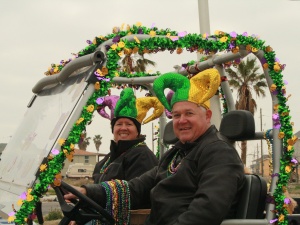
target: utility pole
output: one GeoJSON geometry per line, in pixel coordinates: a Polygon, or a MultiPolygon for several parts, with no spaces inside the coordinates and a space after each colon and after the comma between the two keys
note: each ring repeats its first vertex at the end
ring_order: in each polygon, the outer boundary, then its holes
{"type": "MultiPolygon", "coordinates": [[[[210,35],[211,31],[210,30],[210,24],[209,9],[209,5],[208,0],[198,0],[198,12],[199,16],[200,34],[208,33],[206,34],[210,35]]],[[[211,120],[211,123],[215,125],[218,129],[220,126],[220,122],[222,118],[222,114],[218,112],[222,112],[219,100],[219,95],[217,94],[211,98],[210,105],[211,110],[217,113],[213,113],[211,120]]],[[[197,57],[199,61],[203,55],[199,53],[197,53],[197,57]]]]}
{"type": "MultiPolygon", "coordinates": [[[[263,149],[262,138],[261,140],[261,166],[262,170],[261,168],[262,178],[264,175],[264,167],[263,169],[264,165],[263,153],[263,149]]],[[[262,124],[262,108],[260,108],[260,118],[261,132],[263,131],[262,124]]]]}
{"type": "Polygon", "coordinates": [[[210,26],[209,11],[208,0],[198,0],[198,10],[199,14],[200,32],[202,34],[206,33],[210,34],[210,26]]]}

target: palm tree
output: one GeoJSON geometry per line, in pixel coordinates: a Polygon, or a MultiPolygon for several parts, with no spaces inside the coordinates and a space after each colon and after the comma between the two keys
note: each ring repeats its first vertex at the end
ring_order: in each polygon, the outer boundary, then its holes
{"type": "MultiPolygon", "coordinates": [[[[230,67],[226,69],[229,78],[229,85],[233,88],[237,90],[237,98],[235,106],[237,110],[248,110],[254,115],[257,108],[257,105],[252,93],[254,92],[259,98],[260,96],[265,97],[265,92],[264,90],[267,86],[264,73],[260,73],[261,67],[257,63],[255,58],[247,57],[245,62],[244,60],[234,69],[230,67]]],[[[241,141],[241,159],[246,166],[247,145],[247,141],[241,141]]]]}
{"type": "Polygon", "coordinates": [[[90,143],[90,141],[91,137],[87,137],[87,133],[85,132],[83,132],[80,137],[80,139],[78,143],[78,146],[80,150],[82,150],[86,151],[87,147],[90,143]]]}
{"type": "Polygon", "coordinates": [[[101,139],[102,141],[102,136],[100,135],[95,135],[93,139],[94,142],[96,147],[97,153],[99,153],[99,152],[100,147],[102,143],[101,139]]]}
{"type": "Polygon", "coordinates": [[[155,66],[155,62],[152,61],[144,57],[144,53],[137,53],[137,55],[138,59],[136,60],[135,61],[131,54],[126,54],[124,58],[122,60],[123,70],[128,73],[135,72],[145,72],[146,70],[146,66],[150,65],[155,66]]]}

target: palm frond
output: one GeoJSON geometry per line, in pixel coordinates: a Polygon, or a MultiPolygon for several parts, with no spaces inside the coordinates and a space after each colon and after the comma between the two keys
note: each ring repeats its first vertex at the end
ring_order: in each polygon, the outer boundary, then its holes
{"type": "MultiPolygon", "coordinates": [[[[226,69],[225,70],[229,79],[228,83],[229,83],[230,87],[234,88],[237,92],[237,98],[235,106],[237,110],[248,110],[254,115],[257,109],[257,104],[253,96],[254,92],[259,98],[260,96],[265,97],[265,90],[268,86],[264,75],[261,71],[261,67],[257,65],[257,59],[248,57],[244,60],[235,68],[231,67],[226,69]]],[[[241,146],[241,152],[242,150],[241,156],[243,163],[246,164],[247,146],[247,142],[243,142],[241,146]]]]}

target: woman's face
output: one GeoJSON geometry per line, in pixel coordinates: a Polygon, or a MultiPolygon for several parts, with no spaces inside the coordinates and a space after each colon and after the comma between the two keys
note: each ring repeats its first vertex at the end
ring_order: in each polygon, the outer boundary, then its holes
{"type": "Polygon", "coordinates": [[[117,142],[120,140],[132,140],[137,138],[138,136],[138,131],[133,121],[127,118],[121,118],[116,121],[116,122],[113,129],[114,141],[117,142]]]}

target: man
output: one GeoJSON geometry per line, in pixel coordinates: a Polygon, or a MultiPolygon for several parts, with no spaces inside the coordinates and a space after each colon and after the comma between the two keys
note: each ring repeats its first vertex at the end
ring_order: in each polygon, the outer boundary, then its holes
{"type": "MultiPolygon", "coordinates": [[[[149,225],[220,225],[225,218],[234,218],[239,197],[244,181],[243,165],[237,152],[226,138],[220,134],[214,126],[210,124],[212,112],[209,108],[209,100],[216,92],[220,83],[220,77],[216,69],[209,69],[198,74],[189,80],[180,74],[169,73],[161,76],[155,80],[153,87],[158,98],[168,111],[172,111],[174,132],[179,140],[161,159],[158,166],[139,177],[126,182],[120,183],[125,187],[122,193],[120,188],[114,189],[120,181],[113,181],[99,185],[87,185],[81,191],[102,205],[106,205],[106,209],[110,211],[118,221],[124,222],[127,215],[115,216],[115,209],[121,205],[110,199],[129,199],[132,208],[142,207],[147,202],[151,201],[151,212],[144,224],[149,225]],[[168,87],[175,92],[169,104],[164,94],[164,89],[168,87]],[[117,196],[112,193],[121,193],[117,196]]],[[[127,209],[130,205],[123,204],[120,208],[127,209]]],[[[67,200],[73,196],[66,195],[67,200]]]]}

